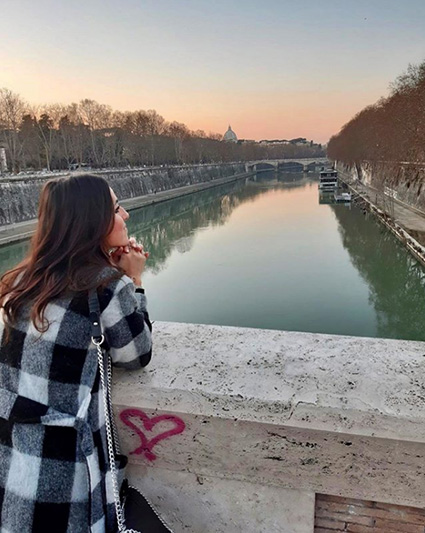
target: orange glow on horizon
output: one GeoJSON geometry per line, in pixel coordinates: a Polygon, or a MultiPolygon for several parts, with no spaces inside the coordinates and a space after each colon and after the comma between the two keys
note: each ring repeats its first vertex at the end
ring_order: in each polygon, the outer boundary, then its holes
{"type": "Polygon", "coordinates": [[[7,2],[2,11],[2,46],[0,50],[0,85],[18,93],[33,106],[58,103],[69,104],[88,98],[121,111],[129,111],[154,109],[168,121],[182,122],[191,129],[223,134],[230,123],[239,139],[289,139],[299,137],[324,143],[360,110],[388,94],[388,84],[403,72],[409,64],[422,62],[425,39],[422,25],[425,9],[424,0],[411,0],[409,5],[392,1],[389,17],[382,17],[382,0],[367,3],[347,2],[335,9],[335,1],[297,3],[273,0],[269,4],[254,2],[220,2],[216,5],[205,0],[190,0],[186,2],[115,0],[106,3],[86,2],[83,10],[74,2],[57,3],[52,0],[40,0],[36,3],[23,0],[19,2],[7,2]]]}

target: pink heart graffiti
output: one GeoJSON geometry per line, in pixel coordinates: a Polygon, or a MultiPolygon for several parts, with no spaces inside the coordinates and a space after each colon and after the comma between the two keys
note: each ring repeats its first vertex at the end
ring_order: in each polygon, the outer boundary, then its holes
{"type": "Polygon", "coordinates": [[[141,445],[131,452],[131,454],[144,454],[149,461],[153,461],[158,457],[153,453],[152,448],[161,441],[175,435],[182,433],[185,428],[185,424],[183,420],[176,416],[166,414],[150,417],[144,412],[138,409],[125,409],[120,414],[120,418],[123,423],[134,431],[140,437],[141,445]],[[150,440],[148,440],[141,428],[135,424],[129,419],[133,417],[141,420],[145,429],[148,431],[152,431],[153,427],[161,421],[169,421],[173,423],[174,427],[167,431],[160,433],[150,440]]]}

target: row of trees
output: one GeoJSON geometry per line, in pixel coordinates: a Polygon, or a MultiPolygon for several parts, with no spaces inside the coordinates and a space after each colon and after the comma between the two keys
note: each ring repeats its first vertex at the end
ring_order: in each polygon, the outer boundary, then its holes
{"type": "Polygon", "coordinates": [[[206,134],[203,130],[191,131],[185,124],[174,121],[168,122],[154,110],[125,112],[115,111],[111,107],[89,99],[67,105],[55,104],[36,108],[31,106],[18,95],[7,89],[0,89],[0,146],[5,147],[9,170],[16,173],[22,170],[65,169],[85,165],[96,168],[170,164],[188,164],[225,161],[236,161],[290,157],[314,157],[323,154],[323,150],[317,146],[264,146],[254,142],[225,143],[219,134],[206,134]]]}
{"type": "Polygon", "coordinates": [[[389,97],[382,98],[375,104],[367,107],[361,111],[342,128],[339,134],[332,137],[328,146],[328,154],[330,158],[352,165],[362,161],[379,162],[425,162],[425,61],[418,65],[409,65],[408,69],[391,84],[389,97]]]}

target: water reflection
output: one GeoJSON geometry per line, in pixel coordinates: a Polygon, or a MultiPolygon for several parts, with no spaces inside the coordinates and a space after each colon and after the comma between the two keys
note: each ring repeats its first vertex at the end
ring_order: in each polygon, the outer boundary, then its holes
{"type": "Polygon", "coordinates": [[[276,177],[278,182],[291,186],[291,185],[298,186],[309,181],[313,178],[313,174],[306,175],[302,173],[284,172],[277,172],[276,177]]]}
{"type": "MultiPolygon", "coordinates": [[[[163,268],[168,257],[174,248],[183,253],[188,252],[192,246],[194,233],[199,229],[211,226],[223,225],[236,207],[242,203],[250,200],[266,191],[268,187],[263,186],[275,179],[270,173],[258,173],[255,177],[213,188],[194,194],[185,196],[130,212],[130,218],[128,222],[129,234],[134,235],[144,243],[146,249],[151,253],[147,268],[157,273],[163,268]]],[[[0,247],[0,274],[13,267],[23,258],[28,248],[29,240],[0,247]]]]}
{"type": "Polygon", "coordinates": [[[24,256],[27,250],[29,245],[29,241],[24,241],[15,243],[5,246],[0,247],[0,274],[14,267],[24,256]]]}
{"type": "Polygon", "coordinates": [[[269,173],[259,173],[253,178],[236,182],[147,207],[131,212],[131,216],[128,222],[129,233],[143,242],[145,249],[151,251],[147,270],[157,273],[166,267],[167,258],[175,248],[183,254],[191,250],[195,233],[203,228],[224,225],[234,209],[243,203],[250,201],[267,191],[272,183],[276,183],[276,178],[269,173]]]}
{"type": "Polygon", "coordinates": [[[402,244],[381,224],[371,215],[357,208],[348,211],[337,206],[331,206],[339,225],[339,230],[344,248],[349,252],[352,263],[369,286],[369,299],[376,312],[377,328],[377,336],[388,338],[401,338],[415,340],[425,340],[424,318],[425,314],[425,273],[421,265],[407,252],[402,244]]]}

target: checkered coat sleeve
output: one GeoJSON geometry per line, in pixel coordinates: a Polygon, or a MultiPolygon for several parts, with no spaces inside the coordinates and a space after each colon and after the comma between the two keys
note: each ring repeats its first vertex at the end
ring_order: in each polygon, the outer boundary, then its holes
{"type": "MultiPolygon", "coordinates": [[[[114,531],[115,521],[110,474],[108,467],[105,428],[96,351],[91,343],[88,301],[87,295],[76,295],[52,301],[46,308],[46,316],[51,326],[41,335],[34,327],[27,313],[17,319],[7,343],[3,325],[0,320],[0,529],[4,533],[34,533],[50,531],[57,533],[101,533],[114,531]]],[[[99,292],[102,327],[115,365],[131,369],[147,365],[151,356],[151,325],[147,311],[145,296],[141,290],[136,290],[129,277],[123,276],[99,292]]]]}

